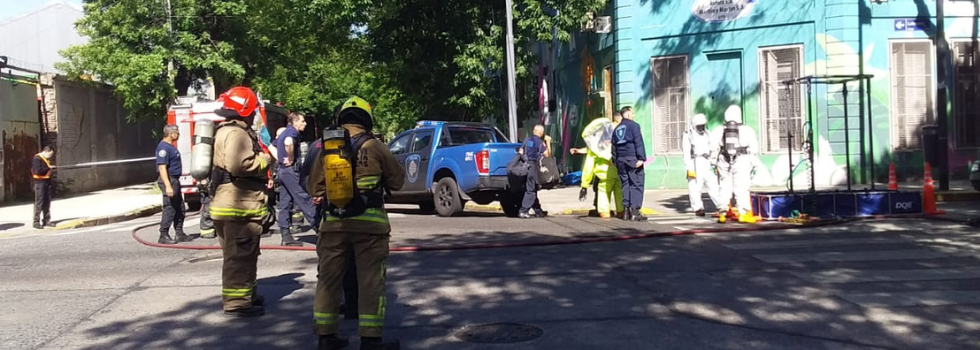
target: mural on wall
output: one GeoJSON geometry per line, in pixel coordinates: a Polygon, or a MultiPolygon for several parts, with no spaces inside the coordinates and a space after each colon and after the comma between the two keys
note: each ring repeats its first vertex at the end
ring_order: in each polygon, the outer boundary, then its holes
{"type": "MultiPolygon", "coordinates": [[[[826,108],[816,108],[816,106],[828,106],[828,94],[837,99],[841,99],[842,85],[835,84],[815,88],[814,95],[814,135],[815,135],[813,164],[815,185],[819,187],[841,185],[847,184],[846,169],[843,152],[833,152],[833,147],[825,135],[827,130],[843,129],[843,120],[826,121],[828,113],[842,115],[842,109],[838,106],[826,108]]],[[[804,68],[804,75],[816,75],[820,74],[835,75],[856,74],[860,71],[861,55],[849,45],[830,35],[817,33],[816,42],[822,51],[818,59],[806,64],[804,68]]],[[[753,186],[779,186],[788,185],[791,163],[793,168],[793,185],[798,189],[809,185],[809,170],[805,164],[804,154],[797,151],[790,160],[789,155],[784,154],[769,158],[769,164],[757,158],[753,186]]],[[[875,145],[888,145],[889,137],[888,104],[888,70],[873,66],[872,61],[875,46],[872,41],[863,49],[864,55],[863,63],[866,74],[873,75],[871,100],[874,125],[875,145]]],[[[855,177],[857,157],[852,157],[852,183],[858,179],[855,177]]],[[[876,162],[880,162],[886,155],[882,148],[875,153],[876,162]]],[[[857,91],[858,82],[849,84],[850,91],[857,91]]],[[[882,174],[879,170],[876,175],[880,177],[882,174]]]]}

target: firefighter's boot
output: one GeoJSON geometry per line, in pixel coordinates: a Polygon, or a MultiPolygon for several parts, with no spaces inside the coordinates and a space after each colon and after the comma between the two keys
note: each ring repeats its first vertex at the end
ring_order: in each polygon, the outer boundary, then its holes
{"type": "Polygon", "coordinates": [[[320,335],[318,341],[318,350],[334,350],[341,349],[347,346],[350,343],[346,337],[340,337],[334,333],[330,335],[320,335]]]}
{"type": "Polygon", "coordinates": [[[225,315],[231,317],[238,317],[242,318],[255,317],[261,316],[265,314],[265,310],[264,307],[252,304],[251,306],[237,310],[225,311],[225,315]]]}
{"type": "Polygon", "coordinates": [[[282,240],[281,243],[282,246],[301,246],[304,244],[294,239],[290,230],[288,228],[281,231],[282,240]]]}
{"type": "Polygon", "coordinates": [[[361,337],[361,341],[360,350],[400,350],[400,343],[398,340],[394,340],[385,342],[379,337],[378,338],[368,337],[361,337]]]}

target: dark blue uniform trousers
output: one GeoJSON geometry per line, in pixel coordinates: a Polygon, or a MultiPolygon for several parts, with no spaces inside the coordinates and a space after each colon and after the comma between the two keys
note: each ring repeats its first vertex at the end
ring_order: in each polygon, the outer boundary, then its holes
{"type": "Polygon", "coordinates": [[[183,225],[185,219],[184,202],[180,182],[178,177],[171,176],[169,179],[174,192],[173,197],[168,197],[165,191],[165,186],[162,180],[158,180],[158,187],[161,189],[163,202],[160,230],[161,234],[168,234],[172,225],[177,235],[184,234],[183,225]]]}
{"type": "Polygon", "coordinates": [[[528,161],[528,170],[526,179],[525,190],[520,211],[526,213],[531,209],[534,209],[539,212],[541,209],[540,203],[537,197],[538,185],[538,179],[540,168],[538,161],[528,161]]]}
{"type": "Polygon", "coordinates": [[[315,228],[317,224],[315,220],[316,213],[311,198],[300,183],[300,177],[298,173],[294,168],[288,167],[282,167],[278,169],[277,181],[281,184],[278,199],[278,214],[277,219],[279,226],[282,230],[288,229],[291,225],[291,212],[295,202],[303,213],[308,223],[315,228]]]}
{"type": "Polygon", "coordinates": [[[623,200],[623,204],[625,208],[638,209],[642,207],[644,192],[644,180],[645,176],[643,167],[635,168],[636,159],[628,160],[617,160],[615,163],[622,186],[623,200]]]}

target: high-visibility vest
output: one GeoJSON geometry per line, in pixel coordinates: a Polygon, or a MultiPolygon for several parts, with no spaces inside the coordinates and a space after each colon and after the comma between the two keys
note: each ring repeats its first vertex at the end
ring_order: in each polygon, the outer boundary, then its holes
{"type": "Polygon", "coordinates": [[[40,153],[35,155],[35,157],[37,157],[41,159],[46,165],[49,168],[48,171],[43,174],[35,174],[32,166],[31,170],[32,174],[32,178],[36,180],[43,180],[50,179],[51,169],[51,165],[48,159],[47,159],[40,155],[40,153]]]}

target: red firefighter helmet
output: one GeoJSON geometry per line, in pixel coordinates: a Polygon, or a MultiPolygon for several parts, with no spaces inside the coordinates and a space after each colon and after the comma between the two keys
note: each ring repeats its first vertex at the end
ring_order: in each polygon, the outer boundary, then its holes
{"type": "Polygon", "coordinates": [[[253,115],[258,107],[258,99],[254,91],[247,87],[236,86],[221,94],[218,100],[222,102],[222,107],[215,111],[216,114],[227,117],[236,117],[246,118],[253,115]]]}

